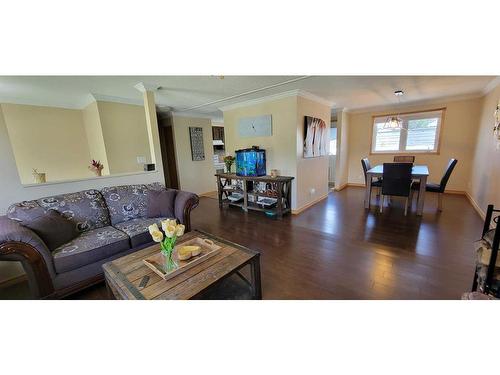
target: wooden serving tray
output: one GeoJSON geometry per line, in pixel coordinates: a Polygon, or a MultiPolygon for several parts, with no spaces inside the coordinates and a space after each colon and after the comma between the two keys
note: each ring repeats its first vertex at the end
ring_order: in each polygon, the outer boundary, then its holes
{"type": "Polygon", "coordinates": [[[143,260],[144,264],[165,280],[168,280],[181,273],[201,263],[215,255],[221,248],[212,241],[208,239],[205,239],[198,237],[192,239],[181,243],[175,246],[173,252],[173,259],[178,264],[177,268],[169,272],[166,271],[165,265],[166,261],[164,255],[159,251],[155,254],[143,260]],[[187,260],[178,260],[177,253],[178,248],[189,245],[196,245],[201,247],[201,251],[199,255],[192,257],[187,260]]]}

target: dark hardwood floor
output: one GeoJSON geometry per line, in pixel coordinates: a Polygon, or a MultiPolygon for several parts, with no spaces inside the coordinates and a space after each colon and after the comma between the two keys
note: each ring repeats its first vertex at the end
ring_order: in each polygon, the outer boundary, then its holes
{"type": "MultiPolygon", "coordinates": [[[[338,192],[332,193],[324,200],[298,215],[286,215],[282,221],[273,220],[258,212],[245,213],[238,208],[219,209],[216,199],[202,197],[198,208],[193,212],[192,221],[193,227],[218,235],[261,252],[261,263],[263,298],[268,299],[459,299],[462,293],[471,287],[474,264],[473,242],[480,237],[482,221],[465,196],[447,194],[444,198],[444,210],[441,214],[436,211],[437,195],[428,193],[423,217],[415,216],[415,206],[406,218],[403,213],[403,202],[395,199],[380,215],[374,204],[369,212],[363,209],[363,188],[350,187],[338,192]]],[[[99,299],[106,297],[104,285],[99,285],[73,296],[78,299],[99,299]]]]}

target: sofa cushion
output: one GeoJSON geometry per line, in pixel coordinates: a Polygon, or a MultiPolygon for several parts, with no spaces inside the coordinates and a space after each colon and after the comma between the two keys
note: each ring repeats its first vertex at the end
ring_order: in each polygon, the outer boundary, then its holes
{"type": "Polygon", "coordinates": [[[145,218],[147,215],[147,193],[148,189],[146,185],[140,184],[142,185],[128,185],[103,188],[101,192],[105,200],[109,210],[111,225],[138,218],[145,218]]]}
{"type": "Polygon", "coordinates": [[[116,224],[115,227],[120,230],[126,233],[130,238],[131,247],[136,247],[147,243],[152,242],[152,238],[148,230],[148,226],[155,223],[161,226],[161,221],[166,219],[168,217],[160,217],[158,218],[139,218],[116,224]]]}
{"type": "Polygon", "coordinates": [[[98,190],[93,189],[84,191],[43,198],[37,200],[38,204],[46,210],[50,209],[55,210],[62,214],[63,216],[76,222],[77,229],[82,232],[104,227],[109,225],[109,217],[107,208],[104,199],[98,190]]]}
{"type": "Polygon", "coordinates": [[[175,208],[174,206],[175,202],[176,190],[148,190],[147,214],[148,218],[155,218],[162,217],[175,218],[175,208]]]}
{"type": "Polygon", "coordinates": [[[106,226],[101,228],[90,230],[80,234],[81,235],[54,250],[53,255],[55,268],[57,273],[63,273],[106,258],[130,248],[129,243],[129,237],[123,232],[110,226],[106,226]]]}
{"type": "Polygon", "coordinates": [[[65,218],[59,213],[54,210],[49,210],[48,212],[28,222],[26,220],[23,225],[34,231],[44,242],[48,248],[48,249],[52,251],[64,244],[69,242],[80,234],[79,233],[74,222],[65,218]]]}

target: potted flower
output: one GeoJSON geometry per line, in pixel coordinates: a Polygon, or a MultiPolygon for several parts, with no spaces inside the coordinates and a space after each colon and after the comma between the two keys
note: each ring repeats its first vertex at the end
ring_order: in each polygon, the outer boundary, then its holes
{"type": "Polygon", "coordinates": [[[224,162],[226,167],[226,171],[227,173],[231,173],[231,167],[235,160],[235,157],[231,155],[226,155],[223,159],[224,162]]]}
{"type": "Polygon", "coordinates": [[[96,174],[96,176],[101,176],[102,174],[103,164],[99,162],[101,161],[95,161],[94,158],[91,162],[91,164],[88,168],[96,174]]]}
{"type": "Polygon", "coordinates": [[[185,230],[185,226],[181,224],[177,224],[177,221],[174,219],[168,219],[161,221],[162,232],[156,223],[149,226],[148,229],[154,241],[160,243],[161,252],[165,259],[165,266],[167,272],[174,270],[178,266],[173,257],[173,251],[177,238],[182,236],[185,230]]]}

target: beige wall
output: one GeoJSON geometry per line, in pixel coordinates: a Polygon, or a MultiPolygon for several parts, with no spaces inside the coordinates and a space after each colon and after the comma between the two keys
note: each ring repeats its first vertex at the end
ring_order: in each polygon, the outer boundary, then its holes
{"type": "MultiPolygon", "coordinates": [[[[226,148],[226,154],[235,155],[235,150],[247,148],[254,146],[254,145],[266,150],[266,166],[268,173],[272,169],[277,169],[281,175],[297,177],[297,160],[298,146],[297,135],[298,131],[297,114],[297,97],[289,97],[281,99],[224,111],[224,121],[226,148]],[[272,115],[272,136],[266,137],[257,137],[241,138],[238,134],[238,125],[239,119],[246,117],[260,116],[263,115],[272,115]]],[[[295,179],[292,184],[292,207],[295,209],[297,201],[297,180],[295,179]]]]}
{"type": "Polygon", "coordinates": [[[77,110],[60,108],[13,104],[1,104],[5,121],[14,153],[22,184],[33,184],[32,168],[36,168],[40,172],[45,172],[48,181],[83,178],[91,176],[91,172],[87,169],[90,156],[81,112],[77,110]]]}
{"type": "Polygon", "coordinates": [[[211,123],[210,119],[174,116],[172,120],[174,137],[176,158],[180,189],[183,190],[201,194],[217,190],[214,174],[215,170],[213,163],[213,145],[211,123]],[[193,161],[192,159],[189,132],[189,127],[203,127],[203,135],[205,156],[205,160],[201,161],[193,161]]]}
{"type": "Polygon", "coordinates": [[[143,106],[110,102],[98,101],[97,104],[102,131],[110,173],[113,174],[125,173],[143,170],[143,165],[137,163],[137,157],[141,156],[145,157],[147,163],[151,163],[151,157],[146,122],[145,110],[143,106]]]}
{"type": "Polygon", "coordinates": [[[319,118],[326,122],[328,130],[330,127],[331,109],[327,106],[298,96],[297,101],[297,138],[296,142],[297,146],[296,152],[297,164],[297,177],[296,188],[297,192],[296,207],[299,209],[321,198],[325,197],[328,193],[328,179],[329,157],[325,156],[313,158],[303,158],[303,151],[304,129],[304,116],[309,116],[319,118]]]}
{"type": "Polygon", "coordinates": [[[298,96],[292,96],[285,98],[279,99],[224,111],[224,122],[226,142],[226,152],[232,154],[238,149],[248,148],[254,145],[266,150],[266,166],[268,173],[272,169],[277,169],[281,175],[291,176],[295,177],[292,184],[292,210],[298,210],[310,204],[327,195],[328,191],[328,156],[313,158],[303,158],[303,148],[304,116],[310,116],[323,119],[329,126],[331,114],[329,107],[311,100],[298,96]],[[272,115],[272,136],[243,138],[238,136],[238,123],[241,118],[257,116],[272,115]]]}
{"type": "Polygon", "coordinates": [[[475,146],[475,155],[472,164],[471,180],[472,184],[469,193],[480,209],[485,212],[488,204],[493,204],[498,208],[500,205],[500,149],[497,149],[492,130],[494,125],[494,121],[493,114],[497,105],[500,101],[500,85],[496,85],[498,86],[483,98],[480,109],[478,134],[475,146]]]}
{"type": "Polygon", "coordinates": [[[475,150],[475,142],[477,134],[477,126],[481,108],[482,98],[476,98],[467,100],[453,101],[439,101],[429,104],[396,109],[389,107],[372,112],[356,113],[349,113],[348,169],[348,179],[349,183],[365,184],[360,160],[364,157],[368,157],[372,165],[388,162],[392,162],[394,154],[370,154],[372,125],[372,116],[398,112],[428,110],[445,107],[446,111],[441,131],[440,150],[439,154],[426,154],[416,153],[416,164],[428,164],[430,173],[429,182],[439,182],[450,158],[458,158],[458,163],[447,185],[447,190],[466,191],[470,189],[472,185],[470,180],[472,164],[475,150]]]}
{"type": "Polygon", "coordinates": [[[110,170],[104,140],[101,124],[97,102],[93,102],[82,110],[82,118],[87,139],[90,157],[89,159],[93,159],[101,162],[103,165],[102,175],[110,175],[110,170]]]}
{"type": "Polygon", "coordinates": [[[343,188],[348,183],[349,163],[349,159],[350,143],[349,145],[350,136],[349,115],[343,110],[339,110],[337,113],[337,155],[335,161],[335,188],[338,190],[343,188]]]}

